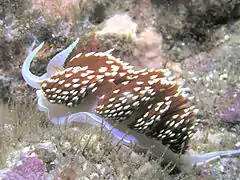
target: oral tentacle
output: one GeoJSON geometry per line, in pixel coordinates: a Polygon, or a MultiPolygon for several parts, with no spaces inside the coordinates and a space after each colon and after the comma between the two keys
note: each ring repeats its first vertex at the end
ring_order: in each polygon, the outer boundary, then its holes
{"type": "Polygon", "coordinates": [[[22,75],[24,79],[27,83],[27,84],[36,89],[40,89],[41,87],[40,88],[40,83],[42,80],[41,78],[35,75],[30,72],[30,66],[33,59],[41,48],[43,47],[44,43],[44,42],[42,43],[31,52],[29,54],[25,60],[22,67],[22,75]]]}
{"type": "Polygon", "coordinates": [[[30,66],[33,59],[42,47],[43,47],[44,43],[45,42],[42,43],[36,48],[31,52],[29,54],[25,60],[22,67],[22,75],[25,81],[32,87],[36,89],[40,89],[41,88],[40,83],[50,77],[57,72],[57,69],[56,68],[63,70],[64,69],[63,66],[66,59],[72,51],[78,42],[79,40],[79,38],[66,49],[62,51],[52,58],[49,62],[47,68],[47,72],[43,75],[39,77],[35,75],[30,72],[30,66]]]}
{"type": "Polygon", "coordinates": [[[77,38],[68,48],[60,52],[51,59],[48,64],[47,69],[47,74],[48,74],[47,78],[49,78],[49,77],[57,72],[59,71],[57,70],[64,70],[64,64],[67,58],[70,54],[72,51],[76,46],[79,41],[79,38],[77,38]]]}

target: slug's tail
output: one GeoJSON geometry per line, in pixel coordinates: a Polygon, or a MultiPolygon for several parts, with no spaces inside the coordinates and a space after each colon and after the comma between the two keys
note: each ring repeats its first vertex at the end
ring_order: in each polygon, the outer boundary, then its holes
{"type": "Polygon", "coordinates": [[[201,166],[213,161],[217,160],[223,157],[229,157],[233,156],[240,155],[240,149],[236,150],[222,151],[220,151],[213,152],[202,154],[190,154],[192,163],[195,166],[201,166]]]}

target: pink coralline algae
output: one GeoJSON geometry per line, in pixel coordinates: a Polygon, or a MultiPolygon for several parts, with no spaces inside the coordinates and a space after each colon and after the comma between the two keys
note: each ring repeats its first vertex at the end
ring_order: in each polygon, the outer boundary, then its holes
{"type": "Polygon", "coordinates": [[[3,180],[47,180],[46,169],[43,163],[39,158],[35,156],[36,157],[30,157],[24,158],[21,162],[21,164],[15,167],[4,175],[3,180]]]}
{"type": "Polygon", "coordinates": [[[235,92],[230,90],[227,94],[226,97],[227,101],[223,102],[222,103],[221,107],[219,109],[217,114],[219,118],[226,122],[234,123],[239,122],[240,122],[240,92],[235,92]]]}

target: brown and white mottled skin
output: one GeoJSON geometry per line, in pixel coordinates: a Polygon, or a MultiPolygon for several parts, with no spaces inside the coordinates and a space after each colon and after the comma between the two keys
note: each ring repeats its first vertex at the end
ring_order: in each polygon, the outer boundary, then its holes
{"type": "Polygon", "coordinates": [[[126,79],[127,75],[133,72],[132,67],[127,64],[122,62],[118,59],[109,54],[112,50],[103,53],[101,52],[98,53],[92,52],[85,54],[81,53],[72,58],[68,64],[65,70],[58,72],[46,80],[41,83],[41,86],[45,96],[52,103],[63,104],[69,107],[77,106],[83,102],[86,96],[95,93],[99,96],[106,92],[111,90],[116,84],[126,79]]]}
{"type": "Polygon", "coordinates": [[[143,70],[134,73],[128,77],[128,80],[123,82],[114,88],[112,92],[109,93],[100,99],[97,107],[96,112],[106,119],[121,122],[119,123],[124,123],[131,129],[154,139],[161,141],[164,145],[168,145],[171,150],[176,153],[181,153],[185,152],[189,140],[195,131],[196,120],[194,118],[196,111],[194,107],[190,105],[189,100],[186,94],[185,89],[180,87],[180,85],[176,83],[168,70],[143,70]]]}
{"type": "Polygon", "coordinates": [[[187,145],[195,131],[195,127],[198,122],[194,118],[197,111],[194,106],[189,105],[191,99],[187,94],[188,89],[182,87],[182,83],[174,80],[169,70],[159,70],[147,69],[136,71],[132,67],[111,55],[112,50],[104,52],[80,54],[76,55],[68,64],[65,68],[63,67],[66,59],[76,45],[79,39],[77,39],[74,43],[51,59],[47,67],[47,73],[40,77],[33,75],[30,71],[30,65],[33,58],[42,47],[43,43],[41,44],[29,54],[24,63],[22,69],[22,73],[23,77],[28,84],[36,89],[39,110],[47,112],[50,119],[54,124],[75,122],[88,123],[94,125],[104,125],[105,129],[109,131],[118,139],[128,145],[132,143],[136,145],[135,149],[140,150],[149,150],[154,155],[158,157],[163,157],[163,163],[167,163],[172,162],[178,166],[191,164],[202,165],[225,156],[232,156],[240,153],[240,150],[215,152],[206,154],[193,154],[190,156],[186,153],[187,145]],[[180,157],[181,153],[185,154],[180,157]],[[97,114],[93,114],[94,110],[97,114]]]}

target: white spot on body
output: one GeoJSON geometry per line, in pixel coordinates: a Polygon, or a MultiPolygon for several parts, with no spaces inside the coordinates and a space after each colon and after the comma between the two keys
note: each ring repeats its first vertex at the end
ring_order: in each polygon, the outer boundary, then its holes
{"type": "Polygon", "coordinates": [[[80,85],[81,84],[73,84],[73,88],[78,88],[80,85]]]}
{"type": "Polygon", "coordinates": [[[64,71],[68,72],[72,70],[73,68],[74,67],[70,67],[68,68],[64,71]]]}
{"type": "Polygon", "coordinates": [[[56,78],[54,81],[54,83],[57,83],[59,80],[59,78],[56,78]]]}
{"type": "Polygon", "coordinates": [[[127,115],[128,115],[132,113],[132,111],[128,111],[124,114],[127,115]]]}
{"type": "Polygon", "coordinates": [[[124,111],[122,111],[117,114],[120,116],[124,114],[124,111]]]}
{"type": "Polygon", "coordinates": [[[151,109],[153,105],[152,104],[147,107],[149,109],[151,109]]]}
{"type": "Polygon", "coordinates": [[[65,81],[66,80],[62,80],[57,83],[60,85],[62,85],[65,81]]]}
{"type": "Polygon", "coordinates": [[[76,74],[77,73],[81,71],[81,67],[77,66],[73,68],[72,73],[76,74]]]}
{"type": "Polygon", "coordinates": [[[83,83],[81,84],[85,85],[85,84],[89,83],[89,80],[85,80],[81,82],[83,83]]]}
{"type": "Polygon", "coordinates": [[[144,95],[147,91],[146,90],[142,90],[141,89],[140,94],[144,95]]]}
{"type": "Polygon", "coordinates": [[[97,76],[97,80],[101,79],[105,76],[103,75],[97,75],[96,78],[97,76]]]}
{"type": "Polygon", "coordinates": [[[74,101],[78,101],[79,99],[80,98],[76,96],[71,99],[74,101]]]}
{"type": "Polygon", "coordinates": [[[77,83],[80,79],[79,78],[75,78],[71,81],[74,83],[77,83]]]}
{"type": "Polygon", "coordinates": [[[57,74],[62,75],[66,72],[64,71],[60,71],[62,72],[58,72],[57,74]]]}
{"type": "Polygon", "coordinates": [[[126,103],[127,101],[127,99],[124,99],[122,102],[122,104],[126,103]]]}
{"type": "Polygon", "coordinates": [[[69,91],[63,91],[62,94],[64,95],[68,95],[69,93],[69,91]]]}
{"type": "Polygon", "coordinates": [[[149,79],[154,79],[158,77],[158,75],[153,75],[149,77],[151,78],[149,79]]]}
{"type": "Polygon", "coordinates": [[[139,96],[137,95],[135,96],[133,96],[132,99],[133,101],[137,100],[139,96]]]}
{"type": "Polygon", "coordinates": [[[145,83],[143,82],[139,81],[135,83],[138,85],[141,85],[145,83]]]}
{"type": "Polygon", "coordinates": [[[179,114],[177,114],[171,117],[174,119],[175,119],[180,116],[179,115],[179,114]]]}
{"type": "Polygon", "coordinates": [[[94,75],[89,75],[87,78],[90,80],[94,78],[96,76],[94,75]]]}
{"type": "Polygon", "coordinates": [[[101,67],[99,70],[100,73],[103,73],[107,71],[109,69],[106,67],[101,67]]]}
{"type": "Polygon", "coordinates": [[[112,72],[111,75],[113,76],[115,76],[119,73],[115,72],[112,72]]]}
{"type": "Polygon", "coordinates": [[[114,98],[110,98],[109,101],[112,102],[116,99],[114,98]]]}
{"type": "Polygon", "coordinates": [[[148,73],[149,72],[145,72],[141,73],[141,75],[147,75],[148,73]]]}
{"type": "Polygon", "coordinates": [[[68,78],[72,76],[74,74],[70,73],[69,73],[64,75],[66,76],[64,77],[68,78]]]}
{"type": "Polygon", "coordinates": [[[128,73],[119,73],[120,77],[122,77],[126,75],[128,73]]]}
{"type": "Polygon", "coordinates": [[[121,83],[124,85],[126,85],[131,81],[125,81],[121,83]]]}
{"type": "Polygon", "coordinates": [[[122,105],[120,104],[122,103],[119,103],[115,104],[115,106],[116,108],[122,105]]]}
{"type": "Polygon", "coordinates": [[[106,63],[109,64],[113,64],[115,62],[113,61],[107,60],[106,63]]]}
{"type": "Polygon", "coordinates": [[[166,96],[165,99],[167,101],[172,97],[170,96],[166,96]]]}
{"type": "Polygon", "coordinates": [[[119,70],[119,66],[113,65],[111,65],[111,67],[113,70],[114,71],[118,71],[119,70]]]}
{"type": "Polygon", "coordinates": [[[64,85],[66,88],[70,87],[71,85],[71,83],[68,83],[64,85]]]}
{"type": "Polygon", "coordinates": [[[124,97],[120,97],[119,100],[122,101],[126,98],[124,97]]]}
{"type": "Polygon", "coordinates": [[[121,105],[118,109],[117,107],[117,111],[121,111],[123,108],[121,105]]]}
{"type": "Polygon", "coordinates": [[[105,71],[104,76],[111,76],[111,73],[110,72],[106,72],[105,71]]]}
{"type": "Polygon", "coordinates": [[[135,86],[134,91],[138,92],[141,88],[142,87],[136,87],[135,86]]]}
{"type": "Polygon", "coordinates": [[[175,123],[175,121],[172,121],[169,125],[171,128],[175,123]]]}
{"type": "Polygon", "coordinates": [[[88,75],[88,73],[84,72],[86,73],[81,73],[80,77],[81,76],[82,77],[87,77],[88,75]]]}
{"type": "Polygon", "coordinates": [[[107,108],[111,108],[113,105],[114,104],[111,104],[107,105],[107,108]]]}
{"type": "Polygon", "coordinates": [[[79,91],[76,91],[72,93],[72,95],[76,95],[79,91]]]}
{"type": "Polygon", "coordinates": [[[43,89],[44,88],[47,87],[47,83],[46,82],[42,84],[43,89]]]}
{"type": "Polygon", "coordinates": [[[126,110],[130,108],[131,106],[130,105],[126,105],[124,108],[124,110],[126,110]]]}
{"type": "Polygon", "coordinates": [[[86,90],[86,88],[82,88],[80,92],[80,94],[83,94],[86,90]]]}
{"type": "Polygon", "coordinates": [[[114,109],[109,112],[111,113],[115,113],[116,111],[116,109],[114,109]]]}
{"type": "Polygon", "coordinates": [[[111,111],[108,109],[103,112],[106,114],[110,112],[111,111]]]}
{"type": "Polygon", "coordinates": [[[57,99],[61,99],[63,97],[61,96],[57,96],[56,100],[57,99]]]}
{"type": "Polygon", "coordinates": [[[96,87],[92,89],[92,92],[94,92],[99,88],[96,87]]]}
{"type": "Polygon", "coordinates": [[[94,87],[96,84],[97,83],[93,83],[88,86],[90,89],[94,87]]]}
{"type": "Polygon", "coordinates": [[[52,88],[51,91],[52,92],[56,91],[58,89],[56,88],[52,88]]]}
{"type": "Polygon", "coordinates": [[[160,121],[161,117],[161,115],[159,115],[156,117],[156,121],[160,121]]]}
{"type": "Polygon", "coordinates": [[[73,104],[74,103],[70,102],[66,105],[69,106],[71,107],[73,104]]]}
{"type": "Polygon", "coordinates": [[[114,90],[113,93],[116,94],[120,92],[120,90],[118,89],[116,90],[114,90]]]}
{"type": "Polygon", "coordinates": [[[149,112],[145,113],[143,117],[146,118],[149,114],[149,112]]]}
{"type": "Polygon", "coordinates": [[[108,82],[114,82],[116,80],[114,79],[109,79],[108,82]]]}
{"type": "Polygon", "coordinates": [[[83,53],[80,53],[76,55],[75,58],[79,58],[82,54],[83,53]]]}
{"type": "Polygon", "coordinates": [[[56,98],[58,96],[55,94],[51,96],[53,97],[51,98],[56,98]]]}
{"type": "Polygon", "coordinates": [[[140,104],[139,101],[137,101],[132,104],[134,106],[138,106],[140,104]]]}
{"type": "Polygon", "coordinates": [[[86,71],[88,68],[88,66],[85,66],[81,68],[82,71],[86,71]]]}
{"type": "Polygon", "coordinates": [[[85,53],[85,57],[88,57],[94,54],[96,52],[90,52],[86,54],[85,53]]]}
{"type": "Polygon", "coordinates": [[[53,83],[54,81],[54,80],[50,78],[50,79],[45,80],[50,83],[53,83]]]}

